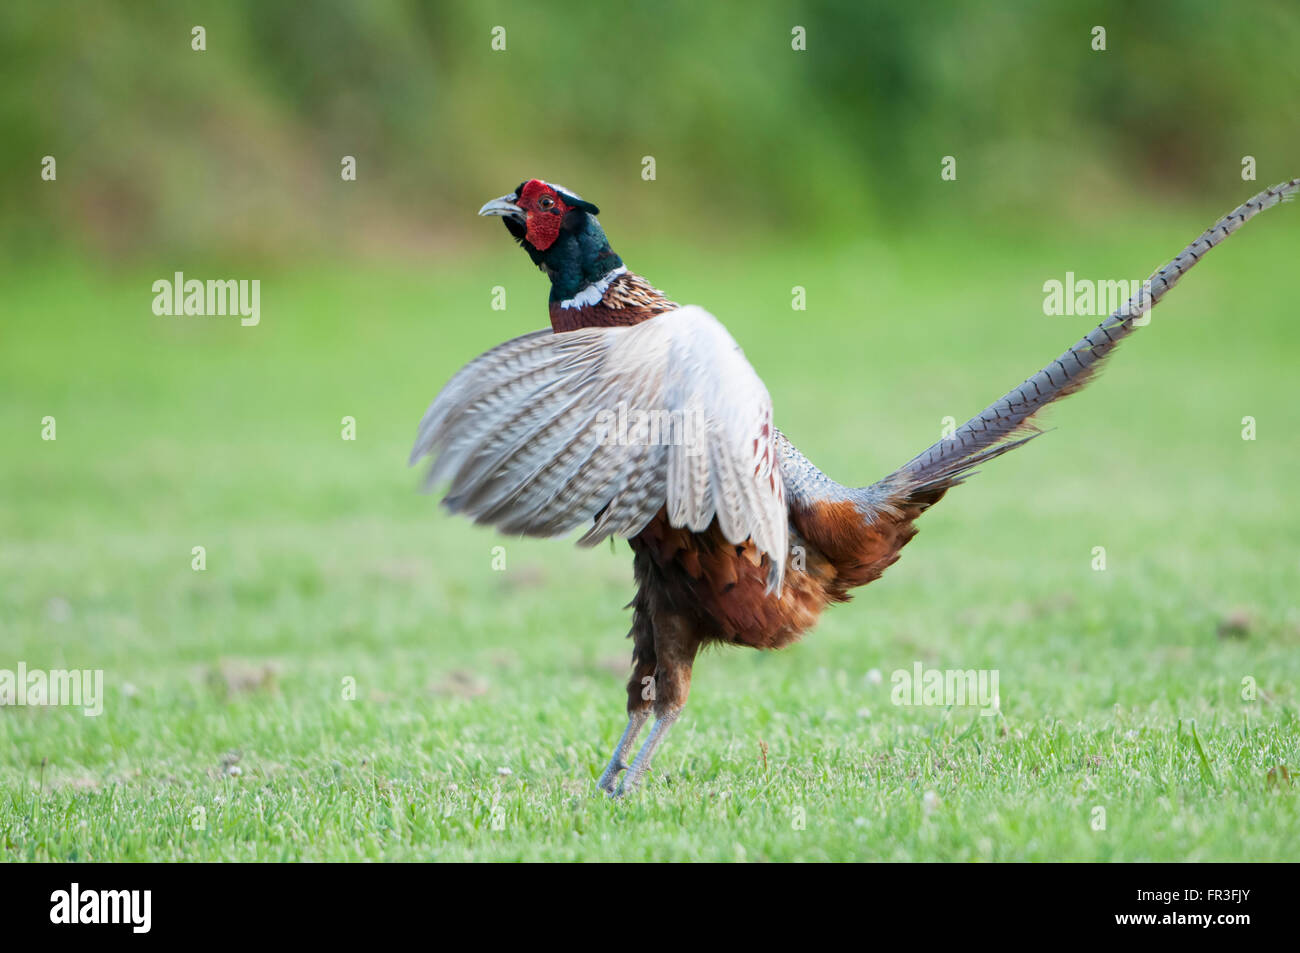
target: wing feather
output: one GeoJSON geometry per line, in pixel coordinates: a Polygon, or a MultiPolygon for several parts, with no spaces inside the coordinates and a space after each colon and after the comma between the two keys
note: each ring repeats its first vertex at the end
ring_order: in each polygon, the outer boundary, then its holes
{"type": "Polygon", "coordinates": [[[445,506],[510,533],[553,537],[590,523],[579,542],[589,546],[611,536],[635,537],[662,507],[672,525],[702,532],[716,519],[724,536],[736,545],[749,540],[769,558],[769,589],[780,589],[788,547],[788,516],[776,456],[770,396],[734,340],[718,321],[702,309],[689,306],[629,327],[581,329],[557,334],[546,329],[517,338],[483,354],[456,374],[435,400],[421,422],[410,461],[434,457],[426,484],[451,483],[445,506]]]}

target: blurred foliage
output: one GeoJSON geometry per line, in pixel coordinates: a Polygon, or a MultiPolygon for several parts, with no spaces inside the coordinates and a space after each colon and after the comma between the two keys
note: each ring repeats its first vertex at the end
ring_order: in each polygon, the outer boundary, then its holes
{"type": "Polygon", "coordinates": [[[1231,201],[1297,172],[1300,161],[1300,9],[1293,0],[1231,4],[1209,1],[971,4],[949,0],[900,4],[846,0],[704,4],[682,0],[597,6],[576,0],[461,2],[114,2],[90,4],[12,0],[0,7],[0,169],[7,184],[2,233],[15,254],[73,245],[97,255],[163,256],[198,250],[230,255],[290,257],[344,249],[423,256],[458,242],[477,204],[534,175],[565,183],[651,232],[774,227],[807,236],[866,221],[883,231],[958,203],[958,212],[1020,220],[1037,215],[1087,217],[1091,210],[1188,196],[1213,184],[1231,201]],[[1259,183],[1242,186],[1239,166],[1245,153],[1258,157],[1259,183]],[[960,189],[939,180],[943,155],[957,156],[960,189]],[[39,159],[58,158],[58,187],[39,180],[39,159]],[[340,157],[358,157],[358,182],[340,182],[340,157]],[[207,51],[191,51],[190,30],[197,23],[207,30],[207,51]],[[1094,24],[1107,28],[1107,51],[1090,49],[1094,24]],[[807,51],[790,49],[795,24],[807,27],[807,51]],[[658,180],[642,182],[641,159],[655,156],[658,180]],[[491,30],[506,27],[507,51],[491,50],[491,30]]]}

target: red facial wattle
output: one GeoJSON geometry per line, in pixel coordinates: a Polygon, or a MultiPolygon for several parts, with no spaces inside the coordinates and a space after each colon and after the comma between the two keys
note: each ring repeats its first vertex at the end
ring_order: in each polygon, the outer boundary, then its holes
{"type": "Polygon", "coordinates": [[[533,179],[527,182],[520,191],[518,205],[525,210],[527,224],[526,237],[529,243],[540,251],[548,250],[558,237],[565,214],[570,208],[555,190],[540,180],[533,179]]]}

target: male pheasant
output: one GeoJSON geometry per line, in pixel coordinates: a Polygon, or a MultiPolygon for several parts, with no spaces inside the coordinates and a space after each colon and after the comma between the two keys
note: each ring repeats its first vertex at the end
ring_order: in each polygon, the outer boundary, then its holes
{"type": "Polygon", "coordinates": [[[1300,191],[1299,177],[1264,191],[1219,220],[1147,281],[1144,289],[1051,363],[886,477],[868,487],[848,488],[819,471],[774,425],[770,395],[734,340],[715,318],[699,307],[678,305],[622,264],[597,220],[598,208],[572,191],[535,178],[481,208],[479,215],[496,216],[550,279],[550,326],[499,345],[466,365],[437,396],[421,423],[410,462],[433,455],[427,486],[450,481],[445,507],[511,534],[557,536],[585,526],[580,543],[591,546],[613,535],[630,540],[637,591],[632,603],[632,673],[627,686],[628,722],[598,786],[616,797],[636,788],[688,696],[694,659],[701,645],[712,640],[770,650],[789,644],[814,625],[823,609],[880,576],[917,532],[913,521],[980,465],[1037,436],[1031,420],[1043,407],[1082,388],[1142,317],[1203,255],[1255,215],[1300,191]],[[656,717],[651,733],[629,765],[628,756],[652,709],[656,717]]]}

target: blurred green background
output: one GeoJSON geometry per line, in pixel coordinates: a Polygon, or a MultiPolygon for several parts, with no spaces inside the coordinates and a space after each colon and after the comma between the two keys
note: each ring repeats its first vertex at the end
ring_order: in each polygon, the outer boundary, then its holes
{"type": "Polygon", "coordinates": [[[1300,174],[1300,12],[1293,3],[888,4],[231,3],[5,3],[0,14],[0,666],[104,668],[109,698],[98,720],[63,709],[0,710],[0,846],[8,859],[218,858],[1283,859],[1300,836],[1297,805],[1300,521],[1292,487],[1300,461],[1295,285],[1300,212],[1271,210],[1196,268],[1092,388],[1048,415],[1057,431],[993,465],[927,515],[899,565],[785,653],[707,652],[696,667],[695,694],[639,802],[613,806],[588,795],[621,727],[630,555],[508,539],[443,516],[404,463],[419,417],[444,380],[480,350],[545,323],[546,281],[478,206],[533,175],[564,183],[602,207],[602,223],[631,268],[726,322],[773,393],[779,425],[831,476],[858,485],[880,477],[1055,356],[1097,320],[1043,315],[1044,280],[1143,278],[1218,217],[1265,186],[1300,174]],[[1001,670],[1002,717],[889,705],[889,672],[925,665],[1001,670]],[[151,284],[174,273],[261,280],[261,324],[244,329],[234,317],[155,317],[151,284]],[[341,156],[357,157],[357,181],[340,180],[341,156]],[[206,52],[190,50],[193,25],[206,27],[206,52]],[[944,155],[957,158],[956,181],[939,178],[944,155]],[[1092,571],[1093,547],[1107,547],[1108,570],[1092,571]],[[1257,418],[1258,439],[1241,440],[1242,417],[1257,418]],[[40,179],[44,155],[57,158],[57,180],[40,179]],[[807,311],[791,310],[793,286],[807,289],[807,311]],[[807,50],[791,50],[792,27],[806,27],[807,50]],[[207,547],[207,570],[190,569],[195,545],[207,547]],[[41,440],[43,417],[57,419],[57,441],[41,440]]]}
{"type": "Polygon", "coordinates": [[[758,230],[802,241],[833,234],[890,234],[919,220],[990,216],[1020,228],[1037,222],[1106,221],[1202,196],[1235,201],[1242,155],[1255,155],[1264,182],[1291,176],[1299,145],[1300,14],[1286,1],[1227,5],[1212,1],[971,4],[957,2],[701,4],[680,0],[593,10],[588,3],[231,2],[7,3],[0,15],[0,171],[7,183],[4,234],[16,255],[76,248],[94,255],[165,260],[182,253],[292,262],[305,254],[365,255],[431,263],[485,238],[466,214],[531,174],[555,179],[604,202],[627,236],[707,234],[716,242],[758,230]],[[59,186],[49,188],[33,173],[45,153],[60,161],[59,186]],[[960,186],[941,184],[937,169],[944,154],[958,157],[960,186]],[[339,156],[358,157],[358,182],[340,183],[339,156]],[[648,154],[657,160],[658,181],[644,185],[640,162],[648,154]],[[190,29],[206,27],[207,52],[190,50],[190,29]],[[806,28],[806,52],[790,48],[795,25],[806,28]],[[491,30],[506,28],[506,51],[491,50],[491,30]],[[1106,28],[1106,51],[1093,51],[1091,29],[1106,28]]]}

